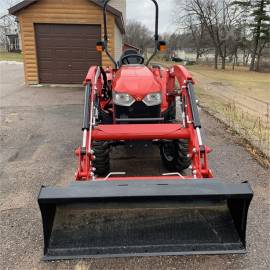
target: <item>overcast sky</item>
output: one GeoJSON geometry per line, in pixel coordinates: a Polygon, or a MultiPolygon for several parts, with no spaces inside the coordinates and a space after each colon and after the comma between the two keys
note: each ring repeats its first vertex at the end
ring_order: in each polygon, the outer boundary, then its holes
{"type": "MultiPolygon", "coordinates": [[[[141,22],[147,26],[150,30],[154,30],[155,11],[155,7],[153,3],[149,0],[127,0],[127,20],[136,20],[141,22]]],[[[175,27],[173,23],[173,6],[175,0],[157,0],[160,9],[159,20],[159,27],[160,33],[167,32],[171,33],[175,31],[175,27]]]]}
{"type": "MultiPolygon", "coordinates": [[[[136,20],[141,22],[146,25],[149,29],[154,31],[155,7],[151,0],[127,0],[127,20],[136,20]]],[[[170,32],[170,33],[174,32],[175,28],[173,24],[172,14],[173,10],[173,4],[175,0],[157,0],[159,4],[160,11],[159,20],[159,27],[160,33],[166,32],[170,32]]],[[[14,1],[6,0],[0,0],[0,15],[5,14],[8,7],[6,2],[18,2],[18,0],[12,0],[14,1]]]]}

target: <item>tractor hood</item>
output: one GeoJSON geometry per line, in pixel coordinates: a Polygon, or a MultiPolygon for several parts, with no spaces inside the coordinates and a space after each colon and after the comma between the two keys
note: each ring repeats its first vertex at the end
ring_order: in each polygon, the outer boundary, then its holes
{"type": "Polygon", "coordinates": [[[116,76],[113,82],[113,91],[120,93],[127,93],[132,96],[138,101],[141,101],[146,95],[150,93],[161,92],[162,89],[160,84],[153,73],[148,67],[141,65],[130,65],[128,66],[123,66],[117,71],[116,76]]]}

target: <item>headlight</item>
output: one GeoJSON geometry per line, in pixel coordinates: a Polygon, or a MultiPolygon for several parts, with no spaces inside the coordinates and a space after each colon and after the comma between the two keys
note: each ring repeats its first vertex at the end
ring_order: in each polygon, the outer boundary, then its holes
{"type": "Polygon", "coordinates": [[[160,105],[162,101],[161,93],[151,93],[144,97],[143,101],[147,106],[151,106],[160,105]]]}
{"type": "Polygon", "coordinates": [[[128,94],[124,93],[120,93],[114,92],[113,95],[113,100],[114,104],[122,106],[126,106],[128,107],[132,105],[135,101],[135,99],[131,96],[128,94]]]}

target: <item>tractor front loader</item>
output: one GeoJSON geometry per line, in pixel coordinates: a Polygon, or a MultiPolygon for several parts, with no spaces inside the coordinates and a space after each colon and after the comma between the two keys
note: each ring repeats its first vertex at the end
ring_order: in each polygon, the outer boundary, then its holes
{"type": "MultiPolygon", "coordinates": [[[[44,237],[44,260],[50,260],[114,256],[135,256],[244,253],[246,249],[246,224],[249,205],[253,196],[249,184],[245,182],[237,184],[225,183],[220,178],[214,178],[208,163],[208,154],[212,151],[203,142],[193,78],[183,66],[176,65],[170,68],[150,64],[152,57],[145,63],[144,57],[135,51],[124,52],[119,62],[115,61],[108,50],[108,44],[106,9],[109,0],[104,3],[104,40],[97,43],[97,50],[106,52],[113,63],[113,67],[91,67],[85,79],[85,97],[82,145],[75,151],[78,158],[78,167],[75,181],[68,187],[42,187],[38,199],[43,221],[44,237]],[[138,177],[124,176],[124,172],[111,171],[110,156],[113,146],[142,141],[152,143],[159,148],[162,161],[169,173],[158,176],[142,176],[138,177]],[[177,120],[176,107],[180,106],[181,120],[177,120]]],[[[165,41],[159,41],[158,30],[158,6],[156,0],[151,0],[156,6],[155,52],[153,56],[159,51],[165,50],[165,41]]]]}

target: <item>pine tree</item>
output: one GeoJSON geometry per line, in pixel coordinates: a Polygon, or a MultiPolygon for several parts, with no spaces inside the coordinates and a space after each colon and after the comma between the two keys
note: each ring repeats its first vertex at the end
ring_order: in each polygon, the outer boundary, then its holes
{"type": "Polygon", "coordinates": [[[235,1],[235,4],[239,5],[244,9],[249,9],[250,11],[251,22],[250,25],[253,36],[252,55],[250,67],[250,70],[254,70],[259,71],[260,67],[260,60],[262,52],[265,47],[270,41],[270,33],[269,35],[270,27],[270,15],[269,17],[270,0],[243,0],[239,1],[235,1]]]}

